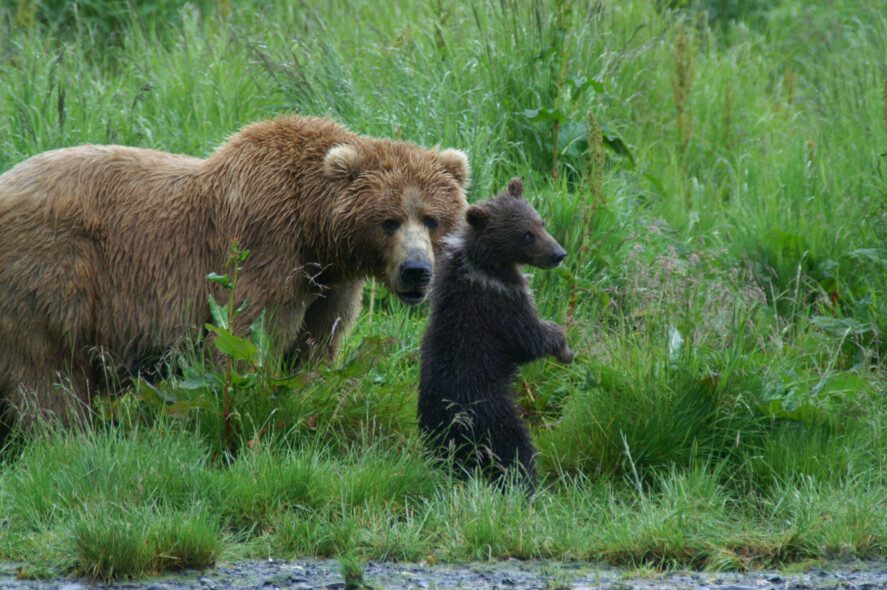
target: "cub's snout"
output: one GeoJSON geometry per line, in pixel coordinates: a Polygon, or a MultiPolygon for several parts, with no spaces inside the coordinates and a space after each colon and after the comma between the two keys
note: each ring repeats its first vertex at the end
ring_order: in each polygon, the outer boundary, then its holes
{"type": "Polygon", "coordinates": [[[567,251],[562,247],[559,244],[555,243],[555,247],[553,252],[550,257],[551,261],[551,266],[554,267],[558,266],[567,256],[567,251]]]}

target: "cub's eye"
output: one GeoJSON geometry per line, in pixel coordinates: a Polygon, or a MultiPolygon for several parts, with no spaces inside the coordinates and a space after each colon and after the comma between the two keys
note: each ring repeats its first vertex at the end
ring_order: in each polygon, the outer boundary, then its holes
{"type": "Polygon", "coordinates": [[[439,224],[439,219],[432,217],[425,217],[423,221],[427,228],[433,230],[437,228],[439,224]]]}
{"type": "Polygon", "coordinates": [[[529,244],[533,242],[535,238],[534,234],[531,232],[526,232],[523,236],[523,241],[527,244],[529,244]]]}
{"type": "Polygon", "coordinates": [[[387,219],[381,224],[384,230],[389,233],[393,233],[398,230],[401,224],[398,220],[394,219],[387,219]]]}

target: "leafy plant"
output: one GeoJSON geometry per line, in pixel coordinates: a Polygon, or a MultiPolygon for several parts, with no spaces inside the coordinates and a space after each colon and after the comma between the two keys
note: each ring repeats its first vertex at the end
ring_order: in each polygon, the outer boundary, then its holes
{"type": "Polygon", "coordinates": [[[223,417],[225,442],[230,453],[237,451],[232,429],[231,406],[232,386],[236,388],[244,388],[252,386],[269,353],[269,339],[264,327],[265,315],[264,309],[250,327],[252,341],[236,335],[233,330],[238,316],[244,312],[249,304],[248,299],[237,305],[236,292],[238,278],[250,253],[235,240],[230,246],[226,265],[227,273],[223,275],[211,273],[207,277],[209,281],[222,287],[227,293],[227,302],[221,307],[210,294],[208,301],[213,321],[204,326],[215,335],[213,342],[215,347],[225,358],[225,377],[223,385],[223,417]],[[244,363],[247,367],[246,375],[234,373],[235,363],[244,363]]]}

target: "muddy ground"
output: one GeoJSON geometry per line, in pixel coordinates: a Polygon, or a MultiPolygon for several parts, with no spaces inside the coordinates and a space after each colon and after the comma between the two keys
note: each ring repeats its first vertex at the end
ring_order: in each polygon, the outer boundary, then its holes
{"type": "MultiPolygon", "coordinates": [[[[368,563],[365,569],[365,581],[374,589],[424,589],[529,590],[534,589],[691,590],[704,589],[727,590],[822,590],[826,589],[861,590],[887,589],[887,563],[856,562],[834,563],[800,572],[704,573],[693,572],[660,574],[641,577],[626,571],[597,565],[532,561],[505,561],[507,562],[429,566],[425,565],[368,563]]],[[[284,561],[270,560],[220,564],[215,569],[142,580],[119,582],[107,586],[80,580],[17,580],[15,564],[0,565],[0,588],[14,590],[45,588],[60,590],[86,590],[90,588],[114,588],[136,590],[219,589],[259,589],[290,588],[300,590],[333,590],[346,588],[337,561],[284,561]]]]}

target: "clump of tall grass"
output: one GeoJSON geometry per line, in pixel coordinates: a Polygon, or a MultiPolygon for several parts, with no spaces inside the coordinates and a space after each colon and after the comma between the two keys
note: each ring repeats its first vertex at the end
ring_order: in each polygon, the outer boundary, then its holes
{"type": "Polygon", "coordinates": [[[657,469],[672,465],[688,467],[698,462],[730,463],[736,468],[743,465],[761,444],[765,421],[757,410],[758,378],[734,366],[728,358],[709,357],[697,352],[672,352],[672,359],[663,345],[643,354],[627,343],[592,369],[592,384],[568,397],[558,422],[538,438],[542,464],[552,471],[633,478],[636,473],[651,474],[657,469]],[[608,366],[612,359],[621,359],[618,369],[608,366]]]}
{"type": "Polygon", "coordinates": [[[204,568],[214,564],[220,549],[221,541],[219,528],[214,519],[199,511],[153,514],[149,511],[136,510],[131,512],[110,513],[103,509],[83,513],[73,527],[73,543],[76,554],[75,572],[90,578],[107,581],[147,574],[159,574],[170,570],[204,568]]]}

